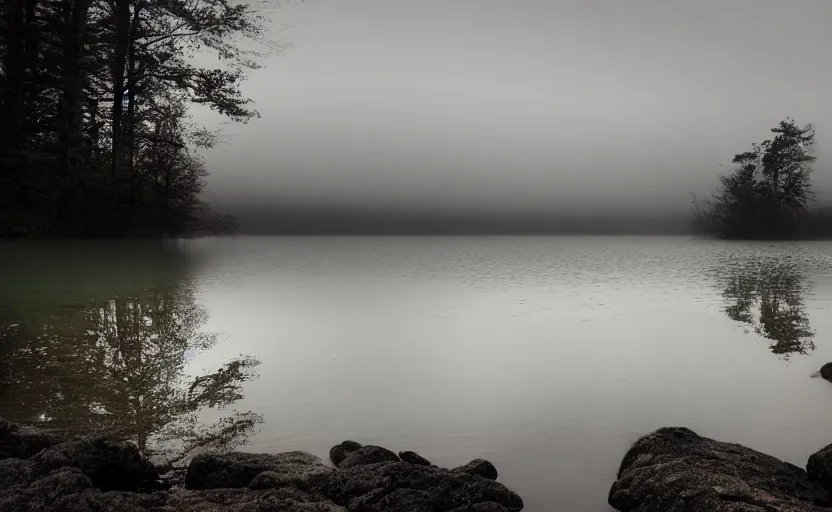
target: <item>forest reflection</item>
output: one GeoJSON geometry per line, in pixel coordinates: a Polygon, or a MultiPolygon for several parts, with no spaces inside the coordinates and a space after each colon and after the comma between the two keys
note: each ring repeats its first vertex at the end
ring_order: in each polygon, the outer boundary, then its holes
{"type": "Polygon", "coordinates": [[[725,312],[731,319],[748,325],[759,335],[770,340],[770,351],[787,359],[792,354],[807,354],[815,349],[814,336],[804,302],[808,287],[800,262],[790,257],[762,257],[744,259],[720,270],[725,284],[723,296],[727,301],[725,312]]]}
{"type": "Polygon", "coordinates": [[[242,444],[262,420],[257,413],[232,409],[233,404],[243,398],[242,384],[256,377],[254,371],[260,361],[243,355],[227,362],[213,373],[190,375],[187,371],[188,362],[217,343],[218,335],[202,331],[209,314],[196,301],[192,284],[183,278],[142,287],[105,298],[89,299],[72,306],[64,304],[45,313],[3,311],[0,320],[0,416],[15,422],[43,425],[87,433],[102,433],[133,441],[159,464],[173,464],[202,446],[228,450],[242,444]],[[208,408],[223,411],[220,419],[205,424],[201,419],[208,408]]]}

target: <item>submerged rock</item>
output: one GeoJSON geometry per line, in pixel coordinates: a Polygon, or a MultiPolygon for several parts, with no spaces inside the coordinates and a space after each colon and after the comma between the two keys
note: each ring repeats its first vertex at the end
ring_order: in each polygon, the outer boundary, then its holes
{"type": "Polygon", "coordinates": [[[700,436],[687,428],[671,427],[660,429],[638,440],[625,455],[608,498],[609,504],[620,511],[633,512],[787,512],[820,511],[831,503],[826,491],[819,483],[812,481],[802,469],[741,445],[722,442],[700,436]]]}
{"type": "Polygon", "coordinates": [[[428,460],[416,453],[412,451],[400,451],[398,455],[401,460],[410,464],[430,466],[432,465],[428,460]]]}

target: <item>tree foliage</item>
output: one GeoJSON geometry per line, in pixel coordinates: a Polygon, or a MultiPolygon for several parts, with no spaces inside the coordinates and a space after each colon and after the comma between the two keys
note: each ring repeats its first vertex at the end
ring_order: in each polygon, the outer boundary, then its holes
{"type": "Polygon", "coordinates": [[[202,104],[236,121],[244,122],[258,115],[239,89],[248,69],[256,68],[261,53],[243,48],[239,39],[248,38],[272,48],[264,33],[264,20],[250,4],[226,0],[7,0],[0,11],[0,235],[108,235],[176,233],[192,228],[206,170],[195,152],[197,143],[208,147],[216,140],[190,121],[189,105],[202,104]],[[217,68],[196,66],[194,54],[212,51],[220,60],[217,68]]]}
{"type": "Polygon", "coordinates": [[[810,180],[812,165],[816,158],[813,153],[815,131],[812,125],[799,126],[792,120],[788,118],[770,130],[775,134],[774,138],[752,145],[752,150],[735,155],[732,161],[734,168],[728,173],[720,176],[720,186],[709,200],[697,202],[694,221],[698,231],[726,238],[784,238],[800,236],[809,216],[809,204],[813,197],[810,180]]]}

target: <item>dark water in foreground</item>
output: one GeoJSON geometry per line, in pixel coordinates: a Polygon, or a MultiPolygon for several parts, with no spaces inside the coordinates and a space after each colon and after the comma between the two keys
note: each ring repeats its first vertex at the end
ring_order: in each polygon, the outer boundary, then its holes
{"type": "Polygon", "coordinates": [[[89,430],[103,428],[135,440],[161,460],[172,460],[203,441],[254,451],[307,450],[325,457],[330,446],[348,438],[397,450],[414,449],[438,465],[454,466],[478,456],[491,460],[501,473],[500,480],[521,493],[529,510],[605,511],[607,492],[624,452],[637,437],[663,425],[685,425],[704,435],[745,444],[801,466],[812,452],[832,441],[832,384],[808,376],[832,359],[832,243],[726,243],[674,237],[266,237],[192,240],[163,246],[139,243],[46,243],[0,245],[0,417],[89,430]]]}

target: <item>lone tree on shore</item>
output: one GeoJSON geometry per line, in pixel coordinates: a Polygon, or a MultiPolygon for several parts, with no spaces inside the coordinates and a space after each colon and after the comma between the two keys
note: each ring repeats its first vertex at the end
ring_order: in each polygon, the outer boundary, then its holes
{"type": "Polygon", "coordinates": [[[696,223],[705,234],[711,234],[725,238],[783,238],[797,235],[799,218],[805,214],[807,205],[812,197],[810,178],[812,164],[816,158],[812,153],[815,131],[812,125],[799,126],[789,117],[770,130],[777,135],[773,138],[752,146],[752,150],[735,155],[732,161],[736,167],[728,174],[720,176],[720,185],[710,200],[702,201],[707,207],[701,208],[697,202],[696,223]]]}

